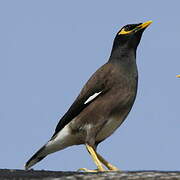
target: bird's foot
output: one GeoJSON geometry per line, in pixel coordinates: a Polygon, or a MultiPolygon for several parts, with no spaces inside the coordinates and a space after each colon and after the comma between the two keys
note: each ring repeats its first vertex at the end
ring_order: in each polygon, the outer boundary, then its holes
{"type": "Polygon", "coordinates": [[[122,171],[116,167],[112,165],[109,165],[108,167],[108,171],[122,171]]]}
{"type": "Polygon", "coordinates": [[[91,172],[105,172],[110,171],[105,169],[100,169],[90,170],[86,168],[81,168],[79,169],[78,170],[78,171],[91,172]]]}
{"type": "Polygon", "coordinates": [[[76,171],[90,172],[109,172],[122,171],[120,170],[119,169],[115,167],[111,167],[111,169],[98,169],[90,170],[86,168],[81,168],[76,171]]]}
{"type": "Polygon", "coordinates": [[[113,168],[113,169],[106,170],[111,172],[116,171],[121,171],[121,170],[117,168],[113,168]]]}

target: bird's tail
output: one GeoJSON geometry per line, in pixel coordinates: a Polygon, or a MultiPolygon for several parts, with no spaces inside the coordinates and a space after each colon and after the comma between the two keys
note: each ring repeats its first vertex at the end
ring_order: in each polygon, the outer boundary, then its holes
{"type": "Polygon", "coordinates": [[[44,146],[40,148],[30,159],[26,162],[25,167],[26,170],[33,166],[33,165],[37,163],[43,159],[48,155],[46,153],[45,155],[45,150],[46,146],[44,146]]]}
{"type": "Polygon", "coordinates": [[[42,147],[29,159],[25,165],[25,169],[28,169],[34,165],[38,162],[45,158],[47,155],[63,149],[69,146],[74,145],[74,141],[73,143],[72,138],[73,137],[69,132],[69,127],[67,127],[62,130],[61,131],[57,136],[54,136],[42,147]]]}

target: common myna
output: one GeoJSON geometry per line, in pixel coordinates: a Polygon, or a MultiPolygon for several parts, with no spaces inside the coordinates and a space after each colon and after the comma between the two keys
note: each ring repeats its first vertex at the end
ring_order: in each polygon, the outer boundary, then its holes
{"type": "Polygon", "coordinates": [[[97,170],[89,170],[85,168],[80,169],[88,172],[105,171],[116,171],[118,169],[107,161],[96,151],[98,144],[111,135],[124,121],[131,109],[135,100],[137,91],[138,81],[138,72],[136,62],[136,50],[141,38],[143,32],[153,21],[148,21],[144,23],[130,24],[123,27],[116,35],[108,62],[98,69],[90,78],[84,86],[76,99],[69,109],[60,120],[51,139],[30,158],[25,165],[25,169],[28,169],[35,164],[47,156],[47,155],[73,145],[85,144],[88,151],[97,167],[97,170]],[[107,170],[103,167],[106,166],[107,170]]]}

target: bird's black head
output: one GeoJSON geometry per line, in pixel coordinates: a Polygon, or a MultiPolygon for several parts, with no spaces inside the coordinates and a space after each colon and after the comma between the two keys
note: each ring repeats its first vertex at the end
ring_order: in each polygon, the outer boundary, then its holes
{"type": "Polygon", "coordinates": [[[132,48],[136,50],[137,47],[140,41],[142,34],[146,27],[148,27],[152,22],[153,21],[148,21],[144,23],[134,24],[129,24],[123,27],[117,34],[114,41],[113,48],[113,49],[120,48],[124,48],[128,49],[132,48]]]}

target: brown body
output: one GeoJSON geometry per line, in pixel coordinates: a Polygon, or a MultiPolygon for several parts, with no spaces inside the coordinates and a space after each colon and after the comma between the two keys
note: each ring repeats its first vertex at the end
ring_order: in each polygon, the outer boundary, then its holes
{"type": "MultiPolygon", "coordinates": [[[[137,71],[133,72],[127,72],[123,73],[124,69],[122,66],[117,66],[113,63],[108,63],[103,66],[94,74],[82,90],[80,94],[82,97],[84,93],[87,93],[85,89],[90,89],[91,85],[92,87],[96,81],[94,78],[100,79],[103,81],[98,83],[105,87],[104,88],[103,92],[97,97],[96,101],[92,102],[84,109],[81,112],[77,117],[70,122],[70,127],[75,136],[78,136],[77,140],[77,144],[83,144],[87,143],[94,147],[99,143],[111,135],[114,131],[114,130],[118,128],[124,120],[128,114],[134,102],[136,96],[137,88],[137,71]]],[[[131,67],[128,68],[131,69],[131,67]]]]}

